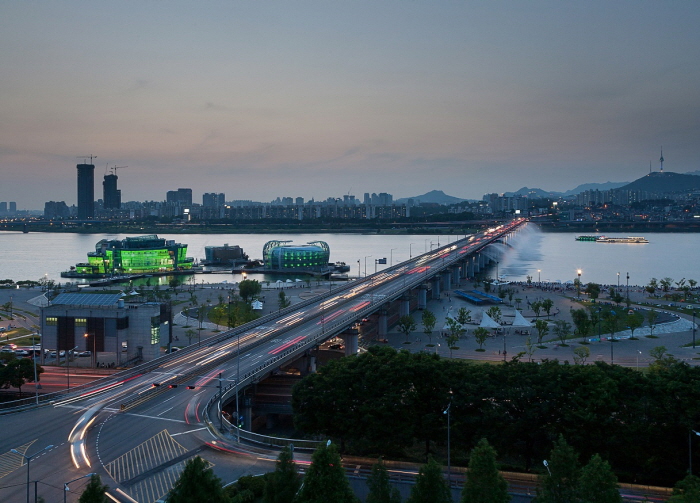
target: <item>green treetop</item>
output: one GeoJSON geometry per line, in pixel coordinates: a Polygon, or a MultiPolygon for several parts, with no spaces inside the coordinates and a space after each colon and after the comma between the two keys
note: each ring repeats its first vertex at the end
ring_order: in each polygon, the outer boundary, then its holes
{"type": "Polygon", "coordinates": [[[470,455],[469,469],[461,498],[461,503],[507,503],[512,499],[507,491],[507,483],[499,471],[496,461],[496,451],[491,447],[486,439],[482,439],[472,451],[470,455]]]}

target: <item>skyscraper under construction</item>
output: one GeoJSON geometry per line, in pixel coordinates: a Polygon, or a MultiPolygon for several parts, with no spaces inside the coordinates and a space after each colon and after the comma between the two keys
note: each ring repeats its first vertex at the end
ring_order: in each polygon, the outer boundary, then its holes
{"type": "Polygon", "coordinates": [[[77,180],[78,200],[78,220],[94,219],[94,164],[77,164],[78,175],[77,180]]]}

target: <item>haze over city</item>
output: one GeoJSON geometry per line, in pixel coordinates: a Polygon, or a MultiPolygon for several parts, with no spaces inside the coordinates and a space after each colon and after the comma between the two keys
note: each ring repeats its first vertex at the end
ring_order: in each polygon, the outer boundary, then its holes
{"type": "Polygon", "coordinates": [[[20,209],[41,208],[48,198],[75,204],[77,155],[94,154],[97,180],[108,165],[130,166],[118,173],[124,200],[163,200],[166,191],[189,186],[196,193],[225,191],[228,198],[270,201],[278,196],[324,197],[385,191],[404,198],[438,188],[453,196],[478,199],[485,193],[515,190],[523,186],[563,191],[588,182],[631,181],[658,167],[659,149],[663,144],[666,170],[682,173],[700,169],[699,117],[700,4],[691,1],[489,2],[308,2],[36,2],[5,2],[0,5],[0,64],[4,70],[0,86],[0,200],[17,201],[20,209]]]}

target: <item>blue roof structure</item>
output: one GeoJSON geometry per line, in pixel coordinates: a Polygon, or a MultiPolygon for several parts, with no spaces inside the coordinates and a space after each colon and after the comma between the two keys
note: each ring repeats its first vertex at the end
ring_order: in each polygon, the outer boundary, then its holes
{"type": "Polygon", "coordinates": [[[66,305],[91,307],[108,306],[114,306],[121,298],[121,294],[98,294],[76,293],[61,293],[56,298],[51,301],[51,305],[66,305]]]}

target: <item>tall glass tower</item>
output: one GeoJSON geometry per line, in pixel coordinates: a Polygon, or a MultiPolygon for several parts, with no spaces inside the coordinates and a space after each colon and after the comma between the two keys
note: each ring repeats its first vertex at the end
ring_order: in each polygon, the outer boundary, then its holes
{"type": "Polygon", "coordinates": [[[121,205],[121,191],[117,187],[117,182],[118,178],[116,174],[109,174],[104,176],[103,187],[103,200],[105,209],[119,209],[121,205]]]}
{"type": "Polygon", "coordinates": [[[92,164],[77,164],[78,175],[77,179],[78,201],[78,220],[85,220],[94,218],[94,172],[95,166],[92,164]]]}

